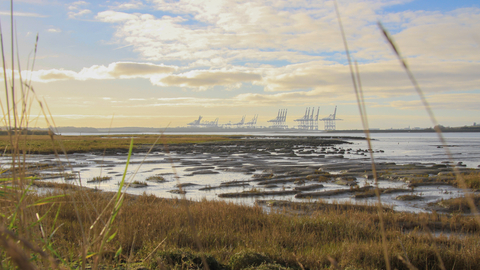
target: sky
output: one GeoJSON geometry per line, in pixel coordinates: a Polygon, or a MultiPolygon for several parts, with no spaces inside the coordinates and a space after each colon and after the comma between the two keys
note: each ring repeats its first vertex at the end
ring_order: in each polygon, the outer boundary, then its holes
{"type": "MultiPolygon", "coordinates": [[[[13,0],[15,35],[15,78],[21,75],[34,89],[28,96],[31,104],[29,126],[41,126],[46,124],[37,101],[48,104],[43,108],[54,120],[56,126],[99,127],[169,127],[183,126],[201,116],[209,122],[219,117],[219,124],[236,123],[245,115],[248,122],[257,113],[259,126],[269,126],[267,121],[276,117],[279,109],[288,109],[287,124],[292,127],[299,123],[293,120],[303,117],[307,107],[320,107],[320,118],[329,116],[337,105],[337,129],[358,129],[362,127],[344,46],[333,1],[283,0],[236,1],[232,0],[151,0],[105,1],[13,0]],[[39,38],[36,55],[34,51],[37,34],[39,38]]],[[[339,10],[351,56],[357,62],[370,127],[383,129],[433,126],[413,86],[376,23],[380,21],[390,33],[417,80],[439,123],[446,126],[462,126],[480,122],[480,1],[415,0],[337,0],[339,10]]],[[[7,80],[10,88],[12,74],[10,1],[0,0],[0,17],[6,62],[7,80]]],[[[3,94],[0,98],[5,115],[6,99],[3,94]]],[[[22,97],[18,81],[16,98],[22,97]]]]}

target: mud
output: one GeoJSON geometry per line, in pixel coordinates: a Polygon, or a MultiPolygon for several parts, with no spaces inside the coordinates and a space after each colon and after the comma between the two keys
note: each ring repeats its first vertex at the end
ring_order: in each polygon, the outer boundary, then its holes
{"type": "MultiPolygon", "coordinates": [[[[191,200],[212,199],[221,199],[237,203],[253,205],[257,197],[264,197],[270,200],[287,200],[300,202],[321,198],[326,201],[376,203],[371,191],[378,183],[382,202],[395,210],[416,212],[429,211],[427,204],[464,195],[456,185],[452,169],[456,163],[416,163],[400,165],[391,162],[375,163],[377,183],[373,174],[370,158],[348,158],[353,155],[362,156],[370,151],[363,149],[353,149],[350,142],[355,138],[348,138],[349,142],[340,138],[310,137],[269,137],[246,137],[237,141],[196,144],[169,145],[168,151],[162,145],[154,146],[151,154],[147,155],[148,145],[135,152],[131,159],[126,177],[126,182],[147,181],[150,176],[162,176],[162,181],[149,181],[148,186],[137,186],[127,192],[135,194],[147,193],[166,198],[184,196],[191,200]],[[397,201],[397,197],[403,195],[421,196],[423,200],[405,201],[397,201]]],[[[28,157],[28,175],[34,176],[44,181],[77,183],[89,187],[107,191],[114,191],[119,188],[116,184],[122,179],[126,163],[126,151],[119,149],[106,152],[105,156],[101,153],[82,153],[72,154],[59,160],[52,155],[32,155],[28,157]],[[90,182],[84,180],[103,175],[112,176],[112,180],[104,182],[90,182]],[[72,175],[80,176],[72,179],[72,175]]],[[[479,172],[479,170],[456,166],[463,173],[479,172]]],[[[1,161],[4,168],[8,168],[10,159],[4,157],[1,161]]],[[[381,149],[373,152],[375,156],[386,155],[381,149]]],[[[8,169],[1,176],[8,177],[8,169]]]]}

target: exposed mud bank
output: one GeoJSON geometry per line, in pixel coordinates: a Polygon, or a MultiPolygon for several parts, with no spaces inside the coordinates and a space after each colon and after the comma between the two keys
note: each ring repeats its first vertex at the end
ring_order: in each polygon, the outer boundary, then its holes
{"type": "MultiPolygon", "coordinates": [[[[128,172],[127,181],[148,181],[148,185],[140,186],[128,191],[134,194],[149,193],[165,198],[184,195],[193,200],[208,199],[223,199],[244,204],[254,204],[257,198],[303,202],[321,199],[325,201],[375,203],[375,181],[368,150],[352,148],[351,142],[337,138],[313,137],[271,137],[244,137],[236,141],[214,142],[198,144],[158,145],[145,145],[135,151],[129,166],[138,168],[128,172]],[[162,181],[150,181],[154,175],[162,181]]],[[[463,193],[457,186],[457,181],[453,173],[454,163],[416,163],[400,165],[390,162],[382,162],[375,164],[382,202],[396,210],[420,212],[432,210],[427,205],[443,200],[462,197],[463,193]],[[402,200],[398,198],[417,198],[414,200],[402,200]]],[[[126,164],[126,152],[120,149],[98,153],[75,153],[59,160],[52,155],[31,155],[28,161],[29,175],[45,181],[80,183],[84,186],[110,191],[117,189],[126,164]],[[112,180],[97,182],[85,181],[107,174],[112,180]]],[[[457,166],[458,170],[463,173],[476,173],[480,171],[457,166]]],[[[374,156],[384,155],[382,149],[374,150],[374,156]]],[[[7,169],[2,176],[7,178],[9,174],[7,169]]],[[[9,167],[5,158],[3,167],[9,167]]]]}

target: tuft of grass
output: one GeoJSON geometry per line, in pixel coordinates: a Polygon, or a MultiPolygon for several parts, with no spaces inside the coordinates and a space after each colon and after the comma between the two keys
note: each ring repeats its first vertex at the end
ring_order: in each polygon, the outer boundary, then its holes
{"type": "Polygon", "coordinates": [[[261,265],[264,264],[268,264],[272,263],[272,261],[269,257],[264,254],[250,251],[246,250],[247,251],[242,251],[234,254],[234,255],[230,257],[229,264],[232,270],[239,270],[252,267],[256,267],[261,265]]]}
{"type": "Polygon", "coordinates": [[[87,180],[87,183],[92,183],[106,181],[110,180],[113,178],[110,176],[96,176],[89,180],[87,180]]]}
{"type": "MultiPolygon", "coordinates": [[[[476,172],[474,172],[472,173],[463,175],[464,185],[465,183],[466,188],[473,189],[480,189],[480,173],[476,172]]],[[[462,185],[461,184],[460,180],[457,178],[456,177],[455,184],[458,186],[462,185]]]]}
{"type": "Polygon", "coordinates": [[[208,254],[201,254],[184,249],[174,249],[172,250],[164,251],[160,251],[155,254],[154,259],[152,259],[148,265],[150,269],[205,269],[203,263],[202,256],[204,257],[207,263],[209,269],[214,270],[222,270],[226,268],[225,266],[221,264],[212,256],[208,254]]]}
{"type": "Polygon", "coordinates": [[[135,187],[145,187],[149,185],[144,181],[143,181],[136,180],[132,182],[131,181],[130,186],[135,187]]]}
{"type": "Polygon", "coordinates": [[[160,175],[152,175],[154,176],[150,176],[146,178],[146,181],[159,182],[159,183],[168,181],[162,176],[160,175]]]}
{"type": "MultiPolygon", "coordinates": [[[[454,198],[446,200],[442,200],[436,204],[448,211],[451,212],[467,213],[471,213],[471,209],[468,202],[466,197],[462,197],[458,198],[454,198]]],[[[477,207],[480,206],[480,195],[476,195],[472,197],[472,198],[474,202],[477,207]]]]}
{"type": "Polygon", "coordinates": [[[405,201],[411,201],[424,199],[420,196],[416,195],[400,195],[395,198],[396,200],[405,201]]]}

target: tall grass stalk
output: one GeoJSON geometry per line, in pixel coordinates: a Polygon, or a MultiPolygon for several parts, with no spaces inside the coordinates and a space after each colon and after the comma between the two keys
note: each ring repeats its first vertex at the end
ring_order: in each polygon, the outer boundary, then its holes
{"type": "MultiPolygon", "coordinates": [[[[411,82],[420,98],[423,105],[429,116],[430,120],[433,124],[434,128],[443,147],[450,161],[454,162],[454,159],[449,148],[434,114],[421,88],[409,66],[405,58],[401,54],[399,49],[392,37],[385,28],[379,20],[378,26],[386,40],[390,45],[401,64],[411,82]]],[[[453,168],[456,177],[464,193],[468,203],[475,218],[478,224],[480,225],[480,216],[477,208],[474,201],[473,197],[473,193],[468,190],[463,175],[459,171],[457,166],[454,166],[453,168]]]]}
{"type": "Polygon", "coordinates": [[[378,180],[372,146],[367,116],[365,107],[365,103],[363,97],[363,92],[361,86],[361,82],[357,64],[355,61],[355,69],[354,69],[351,58],[350,53],[343,26],[337,2],[336,0],[333,0],[337,17],[343,42],[349,66],[351,78],[355,93],[363,127],[367,140],[371,163],[373,176],[375,185],[375,192],[377,199],[378,214],[380,222],[382,241],[383,252],[387,270],[391,270],[390,266],[385,229],[383,218],[383,211],[379,188],[378,185],[378,180]]]}
{"type": "MultiPolygon", "coordinates": [[[[114,234],[109,235],[114,221],[118,214],[122,205],[124,200],[124,196],[122,195],[122,191],[124,186],[130,160],[133,148],[133,137],[131,141],[127,159],[124,172],[116,195],[115,204],[109,219],[107,223],[102,230],[99,236],[103,236],[98,253],[101,256],[105,243],[110,241],[116,236],[117,232],[113,233],[114,234]]],[[[101,257],[97,255],[94,268],[97,268],[101,257]]],[[[121,246],[117,251],[116,258],[122,250],[121,246]]]]}

